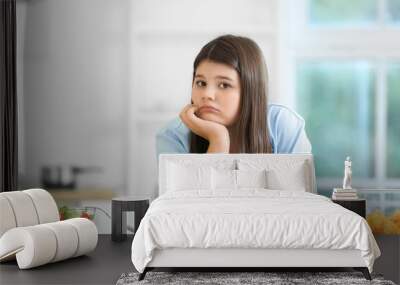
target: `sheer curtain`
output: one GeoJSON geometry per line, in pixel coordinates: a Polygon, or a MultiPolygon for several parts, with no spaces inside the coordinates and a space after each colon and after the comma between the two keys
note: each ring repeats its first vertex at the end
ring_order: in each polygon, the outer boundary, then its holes
{"type": "Polygon", "coordinates": [[[0,162],[1,166],[0,173],[0,191],[13,191],[17,190],[18,172],[18,147],[17,124],[17,103],[16,80],[16,0],[4,0],[0,2],[0,11],[1,15],[0,24],[0,111],[0,128],[1,134],[0,149],[0,162]]]}

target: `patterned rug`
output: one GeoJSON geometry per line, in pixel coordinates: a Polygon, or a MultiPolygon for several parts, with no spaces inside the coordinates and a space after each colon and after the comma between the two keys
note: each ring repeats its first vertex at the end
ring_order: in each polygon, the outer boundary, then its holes
{"type": "Polygon", "coordinates": [[[181,285],[188,284],[221,284],[225,285],[238,284],[277,284],[281,285],[304,284],[327,284],[331,285],[364,284],[395,285],[393,281],[385,280],[381,274],[371,274],[372,281],[366,280],[361,272],[163,272],[149,271],[142,281],[138,281],[139,273],[125,273],[121,275],[116,284],[121,285],[146,284],[177,284],[181,285]]]}

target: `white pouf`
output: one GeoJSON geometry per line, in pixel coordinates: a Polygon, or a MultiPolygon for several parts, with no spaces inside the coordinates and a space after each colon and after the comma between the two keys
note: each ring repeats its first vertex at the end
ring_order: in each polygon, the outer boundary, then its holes
{"type": "Polygon", "coordinates": [[[59,221],[59,215],[57,206],[52,196],[46,191],[42,189],[30,189],[23,191],[17,191],[0,193],[0,212],[1,216],[0,229],[0,262],[16,258],[18,265],[20,269],[27,269],[45,264],[83,255],[95,249],[98,241],[98,232],[95,224],[91,221],[85,218],[76,218],[63,221],[59,221]]]}
{"type": "Polygon", "coordinates": [[[32,200],[29,195],[21,191],[14,191],[10,192],[4,192],[0,194],[7,199],[11,206],[13,212],[17,227],[21,227],[35,225],[39,223],[38,218],[35,207],[32,200]]]}
{"type": "Polygon", "coordinates": [[[57,206],[52,196],[46,191],[42,189],[28,189],[21,192],[28,194],[32,200],[35,206],[36,212],[38,216],[39,224],[49,223],[59,221],[59,214],[57,206]]]}
{"type": "Polygon", "coordinates": [[[11,205],[8,200],[4,196],[0,195],[0,215],[1,219],[0,226],[0,237],[6,232],[11,229],[17,227],[16,222],[14,214],[11,205]]]}

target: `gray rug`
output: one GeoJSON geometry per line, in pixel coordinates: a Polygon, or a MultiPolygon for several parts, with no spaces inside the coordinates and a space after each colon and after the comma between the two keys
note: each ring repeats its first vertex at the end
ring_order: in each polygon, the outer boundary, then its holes
{"type": "Polygon", "coordinates": [[[220,284],[226,285],[237,284],[283,284],[287,285],[296,284],[327,284],[331,285],[336,284],[340,285],[353,284],[380,284],[395,285],[393,281],[384,280],[382,275],[372,274],[371,276],[373,280],[369,281],[365,279],[361,272],[161,272],[151,271],[146,274],[145,280],[138,281],[139,273],[123,273],[116,284],[121,285],[146,284],[177,284],[181,285],[186,284],[211,284],[215,285],[220,284]]]}

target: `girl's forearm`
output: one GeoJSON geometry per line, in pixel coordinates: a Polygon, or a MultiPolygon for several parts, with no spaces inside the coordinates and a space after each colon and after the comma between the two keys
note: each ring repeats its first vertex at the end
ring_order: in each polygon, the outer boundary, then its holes
{"type": "Polygon", "coordinates": [[[208,153],[229,153],[230,145],[230,143],[229,138],[216,138],[218,139],[214,139],[210,140],[209,145],[207,152],[208,153]]]}

